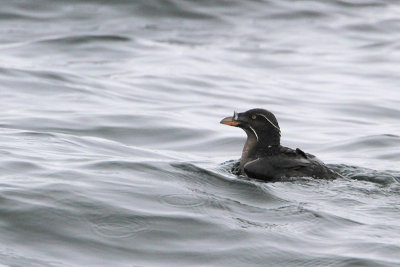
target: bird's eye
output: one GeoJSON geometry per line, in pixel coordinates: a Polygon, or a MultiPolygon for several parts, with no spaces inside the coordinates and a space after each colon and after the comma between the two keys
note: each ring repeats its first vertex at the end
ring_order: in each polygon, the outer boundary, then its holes
{"type": "Polygon", "coordinates": [[[251,119],[252,117],[252,119],[256,119],[256,115],[252,115],[251,119]]]}

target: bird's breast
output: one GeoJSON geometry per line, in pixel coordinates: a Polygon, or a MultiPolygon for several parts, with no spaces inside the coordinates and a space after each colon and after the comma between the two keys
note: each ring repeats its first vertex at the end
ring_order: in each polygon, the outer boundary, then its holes
{"type": "Polygon", "coordinates": [[[255,149],[257,142],[257,140],[253,138],[248,138],[243,148],[242,154],[240,162],[240,169],[243,170],[244,165],[250,160],[254,160],[255,149]]]}

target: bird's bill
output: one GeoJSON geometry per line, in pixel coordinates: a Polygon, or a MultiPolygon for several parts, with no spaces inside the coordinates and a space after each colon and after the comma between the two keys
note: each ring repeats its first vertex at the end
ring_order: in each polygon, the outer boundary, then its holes
{"type": "Polygon", "coordinates": [[[227,117],[220,121],[221,124],[223,124],[231,126],[238,126],[239,124],[239,122],[235,121],[233,117],[227,117]]]}

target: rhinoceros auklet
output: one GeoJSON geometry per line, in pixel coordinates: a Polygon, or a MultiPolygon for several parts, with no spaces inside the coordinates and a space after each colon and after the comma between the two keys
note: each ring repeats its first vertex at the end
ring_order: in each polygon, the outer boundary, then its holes
{"type": "Polygon", "coordinates": [[[234,112],[234,116],[225,118],[219,123],[242,128],[247,133],[247,140],[244,146],[239,167],[241,173],[245,173],[249,177],[269,181],[279,180],[284,178],[295,177],[310,177],[326,179],[333,179],[341,176],[330,169],[321,161],[313,155],[304,152],[298,148],[294,150],[280,145],[280,140],[281,134],[279,125],[273,113],[263,109],[252,109],[242,113],[238,113],[234,112]]]}

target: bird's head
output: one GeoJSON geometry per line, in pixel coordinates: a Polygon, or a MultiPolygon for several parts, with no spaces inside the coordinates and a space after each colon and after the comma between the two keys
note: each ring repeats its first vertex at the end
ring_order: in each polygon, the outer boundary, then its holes
{"type": "Polygon", "coordinates": [[[256,142],[263,145],[267,145],[271,146],[280,144],[280,130],[278,122],[273,113],[266,110],[256,108],[258,109],[252,109],[245,112],[241,113],[234,112],[234,116],[225,118],[219,123],[242,128],[246,132],[249,138],[254,138],[256,142]]]}

